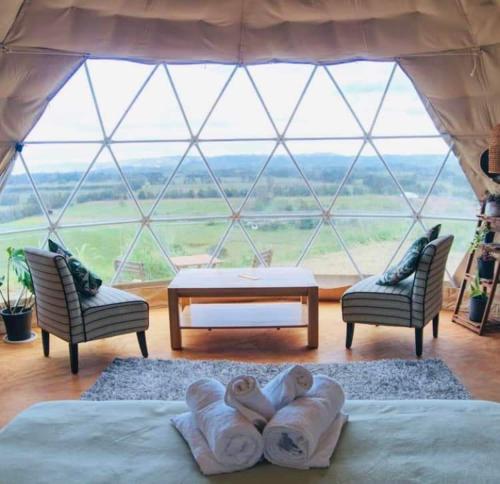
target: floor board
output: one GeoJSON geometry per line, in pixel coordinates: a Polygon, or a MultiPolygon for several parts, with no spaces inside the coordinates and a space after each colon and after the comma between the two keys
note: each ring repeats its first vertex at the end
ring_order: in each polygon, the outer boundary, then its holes
{"type": "MultiPolygon", "coordinates": [[[[338,362],[392,358],[414,359],[414,331],[406,328],[394,328],[357,325],[351,351],[344,349],[345,325],[341,321],[339,303],[320,303],[320,344],[318,350],[307,350],[306,345],[306,329],[213,330],[191,330],[182,332],[185,348],[181,351],[170,351],[167,309],[151,310],[151,326],[147,336],[151,358],[226,359],[260,362],[338,362]]],[[[70,373],[67,343],[51,336],[51,354],[49,358],[43,358],[40,336],[35,342],[20,346],[0,343],[0,427],[31,404],[46,400],[75,399],[92,384],[114,357],[141,356],[135,334],[130,334],[80,345],[80,373],[75,376],[70,373]]],[[[440,337],[433,340],[431,324],[424,331],[424,358],[442,358],[473,394],[474,398],[500,401],[500,333],[494,333],[481,337],[449,321],[452,313],[443,312],[441,316],[440,337]]]]}

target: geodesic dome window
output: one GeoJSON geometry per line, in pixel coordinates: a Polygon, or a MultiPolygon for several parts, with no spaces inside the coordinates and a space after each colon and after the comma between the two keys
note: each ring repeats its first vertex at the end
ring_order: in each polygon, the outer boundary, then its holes
{"type": "Polygon", "coordinates": [[[312,269],[326,285],[335,285],[382,271],[401,255],[409,243],[431,225],[443,223],[442,233],[454,233],[455,240],[448,266],[448,275],[452,274],[463,257],[474,228],[477,200],[456,158],[432,122],[410,80],[395,62],[356,62],[327,66],[282,63],[250,66],[145,64],[108,60],[87,60],[60,90],[32,130],[0,196],[0,254],[8,246],[44,245],[49,235],[58,239],[110,283],[169,280],[179,268],[179,256],[196,256],[208,266],[229,267],[301,265],[312,269]]]}

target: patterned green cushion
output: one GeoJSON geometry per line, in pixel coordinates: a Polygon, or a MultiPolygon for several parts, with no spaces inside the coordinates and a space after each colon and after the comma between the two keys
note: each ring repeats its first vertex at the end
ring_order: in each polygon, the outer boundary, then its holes
{"type": "Polygon", "coordinates": [[[102,284],[102,280],[95,274],[89,270],[65,248],[50,239],[48,240],[49,250],[52,252],[63,256],[66,260],[74,281],[77,292],[82,295],[87,297],[96,295],[99,289],[102,284]]]}
{"type": "Polygon", "coordinates": [[[429,242],[428,238],[425,236],[414,241],[401,260],[397,265],[390,268],[381,276],[377,282],[380,285],[395,285],[408,277],[415,272],[422,252],[425,247],[429,242]]]}
{"type": "Polygon", "coordinates": [[[441,228],[441,224],[438,224],[428,230],[427,231],[424,235],[428,238],[429,242],[434,240],[439,236],[441,228]]]}

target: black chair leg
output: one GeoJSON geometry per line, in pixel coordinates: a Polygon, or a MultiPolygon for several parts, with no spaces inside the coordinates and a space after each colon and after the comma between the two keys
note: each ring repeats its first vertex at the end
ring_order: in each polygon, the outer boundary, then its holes
{"type": "Polygon", "coordinates": [[[423,347],[423,328],[415,328],[415,340],[416,354],[418,358],[422,355],[423,347]]]}
{"type": "Polygon", "coordinates": [[[69,343],[70,363],[71,367],[71,371],[74,375],[78,373],[79,366],[78,361],[78,344],[75,344],[69,343]]]}
{"type": "Polygon", "coordinates": [[[433,337],[436,338],[438,337],[439,327],[439,313],[434,317],[433,322],[433,337]]]}
{"type": "Polygon", "coordinates": [[[137,337],[141,352],[144,358],[147,358],[148,356],[147,342],[146,341],[145,331],[139,331],[141,332],[137,332],[137,337]]]}
{"type": "Polygon", "coordinates": [[[49,337],[50,339],[50,334],[46,331],[42,329],[41,331],[42,337],[43,352],[45,357],[48,357],[50,352],[50,342],[49,337]]]}
{"type": "Polygon", "coordinates": [[[346,348],[349,349],[351,348],[353,339],[354,329],[355,324],[353,323],[347,323],[346,338],[346,348]]]}

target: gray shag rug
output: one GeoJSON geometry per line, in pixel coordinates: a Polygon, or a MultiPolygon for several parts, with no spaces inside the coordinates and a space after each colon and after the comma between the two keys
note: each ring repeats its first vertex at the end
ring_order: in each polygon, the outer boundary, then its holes
{"type": "MultiPolygon", "coordinates": [[[[191,382],[203,377],[213,377],[225,384],[237,375],[245,374],[254,375],[262,386],[279,372],[292,364],[252,364],[223,360],[196,361],[183,359],[169,360],[135,358],[117,359],[103,372],[94,385],[81,396],[81,400],[183,400],[186,389],[191,382]]],[[[393,399],[470,399],[471,395],[441,359],[413,360],[391,359],[365,362],[318,364],[302,364],[314,373],[328,375],[337,380],[344,388],[347,398],[359,400],[370,399],[380,400],[393,399]]]]}

